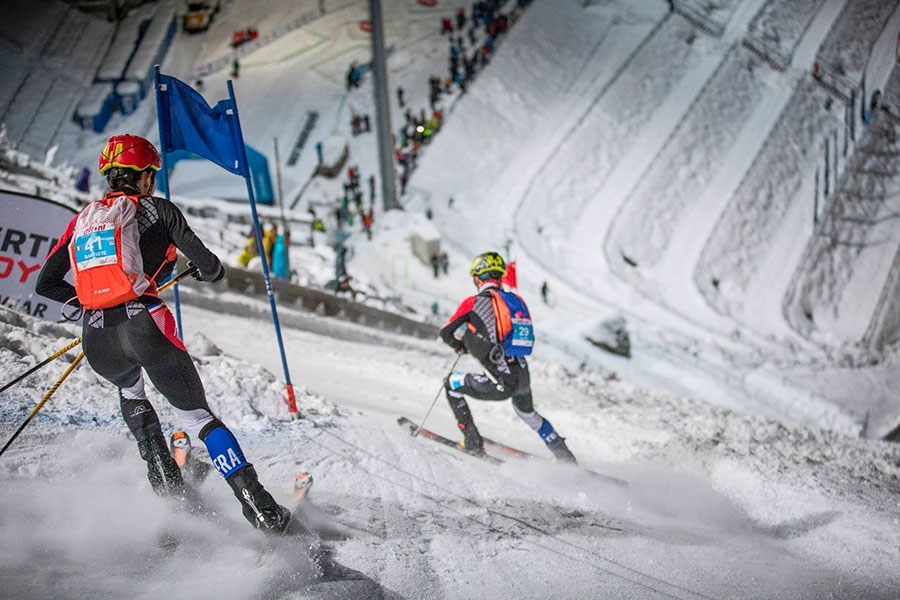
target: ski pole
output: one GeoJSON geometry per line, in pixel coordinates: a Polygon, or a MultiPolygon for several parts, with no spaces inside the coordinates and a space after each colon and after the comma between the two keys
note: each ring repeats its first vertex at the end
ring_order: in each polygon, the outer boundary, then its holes
{"type": "Polygon", "coordinates": [[[61,356],[61,355],[74,348],[82,342],[81,338],[78,338],[59,350],[49,357],[31,368],[27,371],[8,383],[0,387],[0,394],[20,381],[61,356]]]}
{"type": "MultiPolygon", "coordinates": [[[[418,435],[419,431],[424,424],[431,412],[442,392],[444,387],[443,382],[428,410],[421,422],[412,433],[413,438],[418,435]]],[[[454,362],[450,368],[448,374],[454,371],[459,361],[463,354],[458,354],[454,362]]]]}
{"type": "Polygon", "coordinates": [[[63,374],[44,396],[32,411],[26,419],[13,435],[0,450],[0,457],[3,454],[29,423],[60,386],[68,376],[77,366],[84,357],[84,352],[81,352],[63,374]]]}
{"type": "MultiPolygon", "coordinates": [[[[48,391],[13,435],[0,450],[0,457],[4,453],[46,403],[85,356],[83,350],[52,387],[48,391]]],[[[198,270],[196,266],[192,265],[190,267],[161,286],[158,291],[162,291],[174,285],[182,279],[194,273],[198,270]]],[[[58,353],[60,354],[81,342],[83,338],[80,338],[58,353]]]]}
{"type": "MultiPolygon", "coordinates": [[[[44,360],[31,368],[14,379],[0,387],[0,394],[25,378],[77,346],[82,343],[82,338],[79,337],[44,360]]],[[[182,279],[194,273],[198,269],[194,266],[192,266],[168,281],[159,288],[160,292],[170,287],[182,279]]]]}

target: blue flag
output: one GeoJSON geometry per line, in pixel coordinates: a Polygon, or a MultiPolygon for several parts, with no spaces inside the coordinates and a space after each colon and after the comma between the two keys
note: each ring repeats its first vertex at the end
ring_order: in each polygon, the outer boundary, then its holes
{"type": "Polygon", "coordinates": [[[233,100],[229,99],[219,101],[214,107],[210,107],[202,96],[187,84],[171,76],[158,74],[157,85],[157,96],[161,152],[168,153],[177,150],[187,150],[211,161],[234,174],[248,177],[249,173],[244,153],[239,150],[239,123],[233,100]]]}

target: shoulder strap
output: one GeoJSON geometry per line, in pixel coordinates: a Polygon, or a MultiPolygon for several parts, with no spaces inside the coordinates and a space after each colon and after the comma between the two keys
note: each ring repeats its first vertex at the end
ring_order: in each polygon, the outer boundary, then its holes
{"type": "Polygon", "coordinates": [[[501,291],[495,288],[488,289],[492,299],[498,338],[502,340],[512,329],[512,325],[510,311],[501,293],[501,291]]]}

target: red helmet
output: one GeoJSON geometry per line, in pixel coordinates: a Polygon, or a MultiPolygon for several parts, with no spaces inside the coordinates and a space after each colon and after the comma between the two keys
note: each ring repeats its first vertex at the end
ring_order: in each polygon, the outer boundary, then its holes
{"type": "Polygon", "coordinates": [[[149,168],[156,170],[161,169],[161,157],[152,143],[141,137],[129,134],[123,134],[110,137],[99,157],[99,170],[101,175],[105,175],[111,168],[118,167],[132,169],[138,171],[143,171],[149,168]]]}

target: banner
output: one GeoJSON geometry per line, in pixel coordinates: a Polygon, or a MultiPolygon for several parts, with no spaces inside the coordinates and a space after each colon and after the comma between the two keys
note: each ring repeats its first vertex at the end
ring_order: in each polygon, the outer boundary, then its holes
{"type": "Polygon", "coordinates": [[[0,190],[0,304],[35,317],[51,321],[60,321],[62,305],[34,293],[35,284],[46,257],[64,232],[67,225],[77,211],[73,208],[39,197],[0,190]]]}
{"type": "Polygon", "coordinates": [[[515,290],[517,289],[517,282],[516,261],[512,261],[507,263],[506,268],[506,274],[502,277],[501,283],[509,287],[510,289],[515,290]]]}

